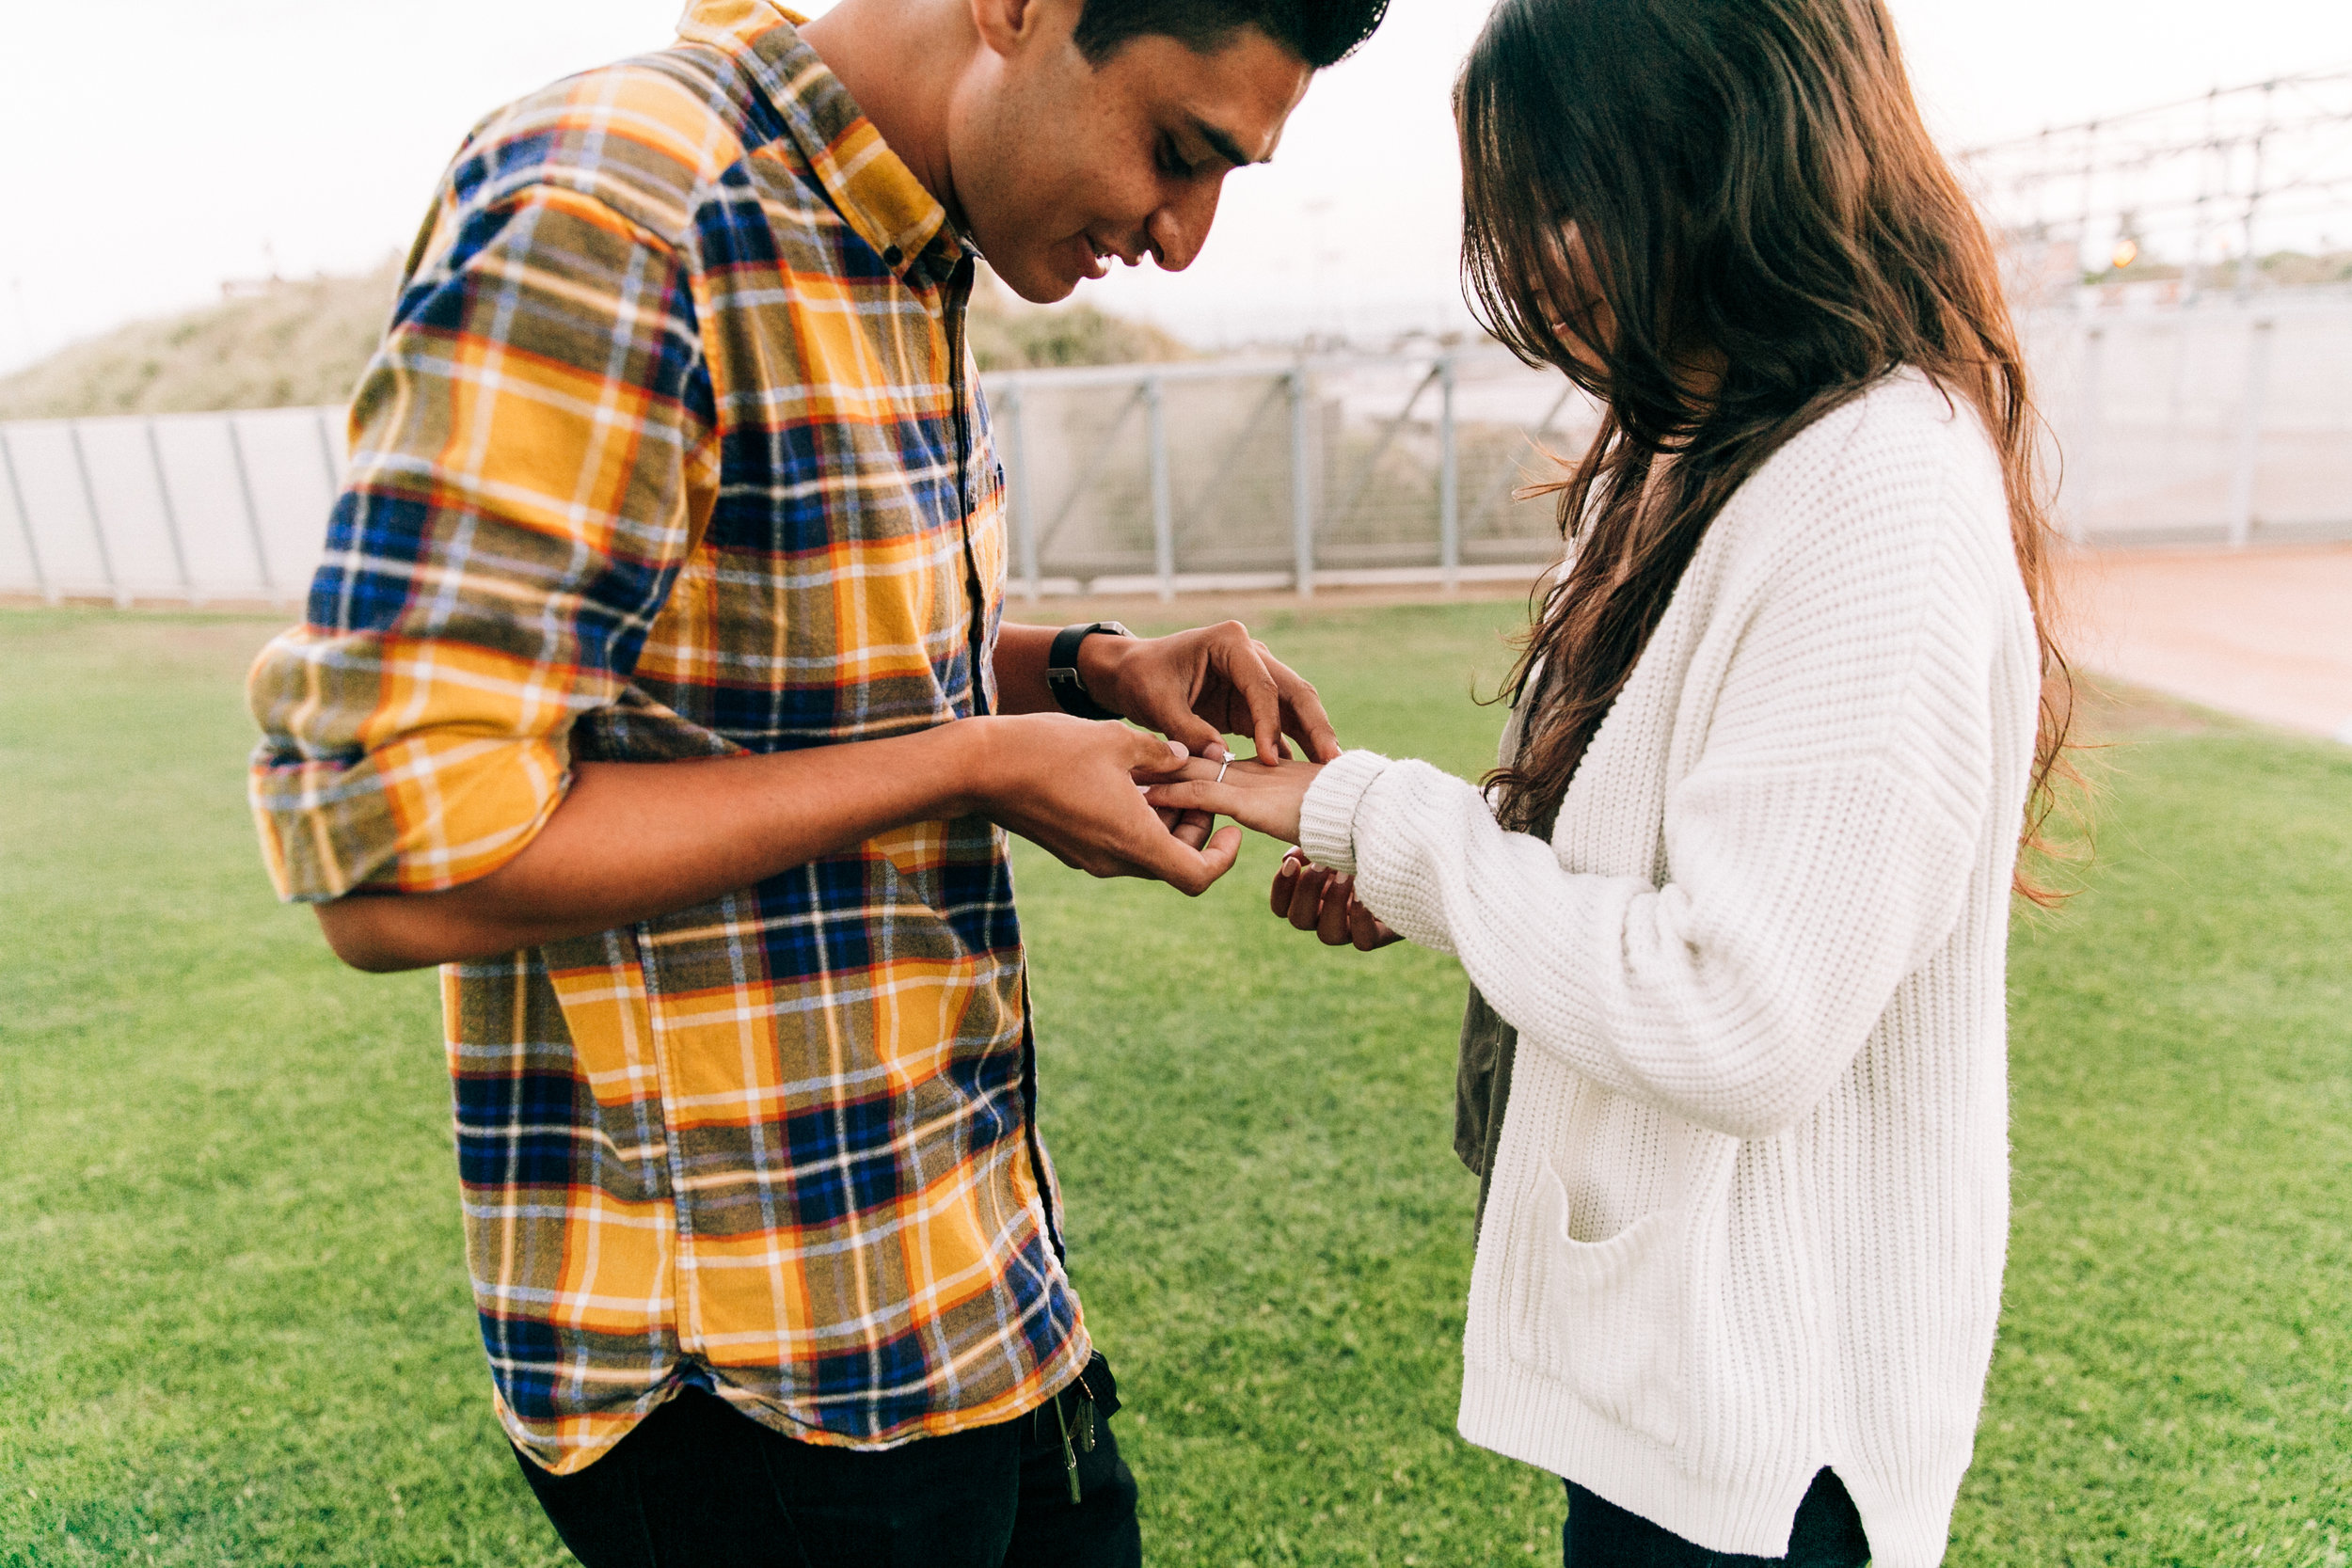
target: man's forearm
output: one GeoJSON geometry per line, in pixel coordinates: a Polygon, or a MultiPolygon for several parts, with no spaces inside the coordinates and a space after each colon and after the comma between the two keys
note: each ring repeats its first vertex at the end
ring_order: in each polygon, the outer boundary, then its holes
{"type": "MultiPolygon", "coordinates": [[[[1007,623],[1000,626],[993,664],[998,688],[999,712],[1013,714],[1058,711],[1058,705],[1045,678],[1051,644],[1060,627],[1007,623]]],[[[1106,669],[1120,650],[1113,644],[1136,641],[1098,633],[1080,641],[1078,658],[1081,679],[1099,702],[1107,690],[1106,669]]]]}
{"type": "Polygon", "coordinates": [[[997,683],[999,711],[1011,714],[1055,711],[1057,707],[1045,676],[1051,642],[1058,628],[1007,623],[1000,626],[993,664],[997,683]]]}
{"type": "Polygon", "coordinates": [[[496,873],[442,893],[349,897],[317,907],[322,927],[339,956],[362,970],[389,971],[493,955],[623,926],[704,902],[910,823],[967,814],[985,736],[971,725],[947,725],[914,736],[767,755],[653,764],[581,764],[570,792],[528,847],[496,873]]]}
{"type": "MultiPolygon", "coordinates": [[[[655,764],[581,764],[568,796],[528,847],[497,872],[447,893],[350,896],[316,907],[326,938],[342,958],[363,970],[387,971],[486,957],[621,927],[699,904],[913,822],[981,814],[1097,875],[1151,876],[1197,894],[1231,865],[1232,847],[1175,837],[1133,789],[1136,778],[1162,771],[1170,755],[1162,743],[1125,726],[1024,717],[1058,711],[1044,672],[1057,627],[1003,626],[994,657],[1001,716],[946,723],[917,735],[770,755],[655,764]]],[[[1219,727],[1195,710],[1201,705],[1272,752],[1281,721],[1322,739],[1317,755],[1338,752],[1311,689],[1282,669],[1297,691],[1287,699],[1238,623],[1152,641],[1101,634],[1082,641],[1080,676],[1097,701],[1207,755],[1221,755],[1219,727]]]]}

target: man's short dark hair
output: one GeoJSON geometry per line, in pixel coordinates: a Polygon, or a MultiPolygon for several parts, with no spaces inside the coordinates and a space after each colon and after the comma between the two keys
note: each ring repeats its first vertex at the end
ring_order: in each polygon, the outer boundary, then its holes
{"type": "Polygon", "coordinates": [[[1319,71],[1343,58],[1372,36],[1385,15],[1388,0],[1087,0],[1073,40],[1089,61],[1099,66],[1131,40],[1149,33],[1172,37],[1197,52],[1210,53],[1223,46],[1239,29],[1252,24],[1319,71]]]}

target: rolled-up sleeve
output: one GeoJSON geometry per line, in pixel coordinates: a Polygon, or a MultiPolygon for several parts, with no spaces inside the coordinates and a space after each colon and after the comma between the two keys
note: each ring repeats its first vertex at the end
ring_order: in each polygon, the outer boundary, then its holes
{"type": "Polygon", "coordinates": [[[351,465],[300,626],[271,641],[252,669],[247,694],[262,732],[248,788],[270,872],[281,898],[321,902],[358,890],[437,892],[484,877],[522,852],[561,801],[570,780],[569,733],[578,716],[616,701],[716,495],[717,463],[712,389],[700,344],[692,270],[675,247],[587,195],[540,182],[490,200],[462,199],[456,175],[411,263],[392,323],[353,404],[351,465]]]}

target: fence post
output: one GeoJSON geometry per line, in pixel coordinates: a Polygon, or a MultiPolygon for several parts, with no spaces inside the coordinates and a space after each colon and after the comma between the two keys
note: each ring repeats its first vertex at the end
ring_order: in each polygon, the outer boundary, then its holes
{"type": "Polygon", "coordinates": [[[117,573],[97,500],[77,420],[68,420],[68,434],[105,583],[117,609],[130,608],[131,597],[117,573]]]}
{"type": "Polygon", "coordinates": [[[335,438],[329,425],[328,409],[322,407],[316,410],[314,423],[330,499],[330,509],[340,495],[342,480],[337,454],[335,438]]]}
{"type": "Polygon", "coordinates": [[[1444,593],[1451,594],[1458,590],[1461,549],[1455,406],[1456,356],[1449,352],[1441,360],[1439,523],[1440,527],[1440,568],[1444,593]]]}
{"type": "Polygon", "coordinates": [[[1175,597],[1175,567],[1172,511],[1169,482],[1163,381],[1156,373],[1147,377],[1146,384],[1155,570],[1160,599],[1167,603],[1175,597]]]}
{"type": "Polygon", "coordinates": [[[2081,430],[2074,463],[2073,499],[2065,510],[2065,531],[2068,538],[2076,545],[2088,544],[2090,514],[2096,500],[2104,421],[2103,379],[2106,327],[2095,323],[2087,325],[2081,385],[2078,399],[2081,430]]]}
{"type": "Polygon", "coordinates": [[[38,541],[4,426],[0,426],[0,467],[5,467],[10,493],[34,574],[35,584],[45,603],[54,606],[59,602],[59,592],[47,577],[41,560],[38,541]]]}
{"type": "Polygon", "coordinates": [[[158,497],[162,507],[167,532],[184,599],[192,607],[200,604],[200,597],[194,584],[160,448],[155,420],[151,416],[144,420],[144,430],[158,497]]]}
{"type": "Polygon", "coordinates": [[[1025,404],[1022,381],[1013,378],[1006,386],[1005,411],[1009,420],[1009,487],[1016,551],[1026,601],[1035,604],[1041,596],[1041,576],[1033,494],[1026,458],[1025,433],[1025,404]]]}
{"type": "Polygon", "coordinates": [[[273,610],[280,608],[282,602],[278,593],[268,561],[247,464],[235,417],[233,413],[224,417],[242,501],[266,601],[273,610]]]}
{"type": "Polygon", "coordinates": [[[1308,376],[1303,360],[1289,375],[1289,405],[1295,586],[1298,596],[1305,600],[1313,597],[1315,566],[1313,501],[1310,467],[1309,415],[1310,404],[1308,376]]]}
{"type": "Polygon", "coordinates": [[[2251,322],[2246,381],[2238,444],[2231,488],[2227,540],[2233,548],[2244,547],[2250,539],[2255,487],[2261,442],[2261,429],[2274,325],[2272,319],[2262,317],[2251,322]]]}

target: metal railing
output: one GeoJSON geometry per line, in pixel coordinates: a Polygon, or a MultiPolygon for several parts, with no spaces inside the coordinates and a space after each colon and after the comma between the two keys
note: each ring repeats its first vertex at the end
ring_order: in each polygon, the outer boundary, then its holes
{"type": "Polygon", "coordinates": [[[99,598],[125,607],[139,600],[292,603],[305,591],[324,543],[326,522],[342,475],[342,409],[300,408],[224,413],[119,417],[0,423],[0,501],[12,515],[0,528],[0,592],[36,594],[47,600],[99,598]]]}
{"type": "Polygon", "coordinates": [[[1597,420],[1559,377],[1531,372],[1504,354],[1483,349],[1419,355],[1265,362],[1230,361],[1010,372],[984,377],[1009,494],[1013,592],[1032,599],[1056,593],[1155,592],[1164,598],[1199,588],[1290,588],[1311,595],[1317,586],[1418,580],[1450,587],[1470,578],[1529,578],[1555,557],[1560,544],[1550,503],[1513,499],[1519,486],[1581,449],[1597,420]]]}
{"type": "MultiPolygon", "coordinates": [[[[1597,408],[1555,373],[1531,371],[1497,349],[1480,347],[1419,354],[1250,362],[1224,360],[1003,373],[983,377],[1008,483],[1011,590],[1020,596],[1268,589],[1533,578],[1561,549],[1552,500],[1518,493],[1581,451],[1599,422],[1597,408]]],[[[2111,544],[2352,538],[2352,299],[2314,293],[2169,306],[2122,291],[2026,315],[2024,330],[2064,467],[2060,515],[2078,541],[2111,544]]],[[[310,580],[342,470],[341,410],[310,408],[0,424],[0,593],[132,601],[294,601],[310,580]]]]}
{"type": "Polygon", "coordinates": [[[2089,291],[2071,308],[2034,312],[2024,318],[2026,340],[2062,458],[2061,519],[2075,541],[2096,545],[2246,544],[2352,538],[2352,298],[2317,291],[2258,291],[2244,300],[2209,294],[2194,304],[2168,304],[2121,291],[2089,291]]]}
{"type": "MultiPolygon", "coordinates": [[[[1493,349],[1269,363],[1220,361],[992,374],[983,378],[1008,483],[1013,592],[1023,594],[1271,588],[1532,578],[1560,546],[1549,501],[1515,502],[1513,489],[1546,467],[1536,447],[1573,456],[1594,425],[1584,400],[1493,349]]],[[[341,409],[301,408],[219,414],[131,416],[0,423],[0,594],[77,600],[293,603],[312,573],[343,466],[341,409]]]]}

